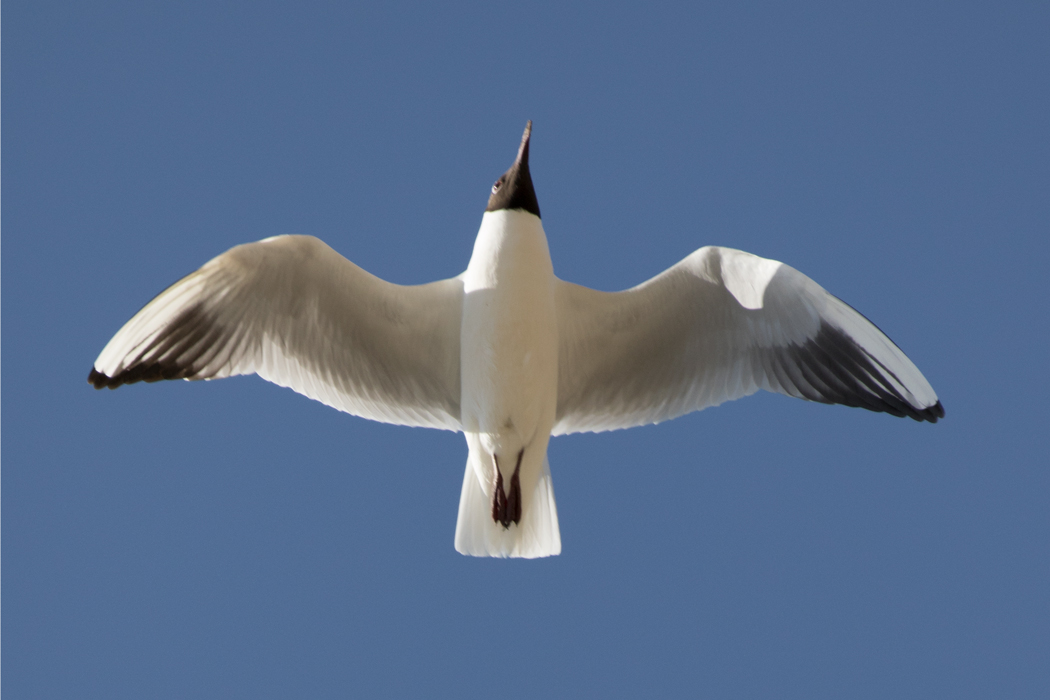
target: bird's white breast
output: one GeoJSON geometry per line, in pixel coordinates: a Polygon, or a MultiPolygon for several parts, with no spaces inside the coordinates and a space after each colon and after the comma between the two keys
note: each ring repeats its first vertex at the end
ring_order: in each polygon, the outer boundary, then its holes
{"type": "Polygon", "coordinates": [[[477,447],[490,454],[513,455],[542,437],[543,453],[554,420],[556,404],[558,346],[553,272],[547,243],[540,218],[521,210],[486,211],[464,279],[464,302],[461,331],[461,416],[465,432],[477,441],[477,447]]]}

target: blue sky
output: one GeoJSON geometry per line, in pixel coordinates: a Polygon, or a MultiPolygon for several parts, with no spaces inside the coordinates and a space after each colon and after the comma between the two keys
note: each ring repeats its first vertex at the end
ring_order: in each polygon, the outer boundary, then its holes
{"type": "Polygon", "coordinates": [[[1050,690],[1050,480],[1046,445],[1050,285],[1045,271],[1050,227],[1050,11],[1045,3],[724,3],[641,4],[59,3],[6,1],[2,31],[3,693],[12,698],[510,697],[927,698],[1045,697],[1050,690]],[[233,245],[287,232],[317,235],[365,269],[396,283],[422,283],[464,270],[492,181],[509,166],[528,118],[534,120],[531,167],[558,276],[604,290],[634,286],[708,243],[739,248],[793,265],[870,317],[912,357],[941,396],[948,416],[937,426],[762,394],[642,430],[556,438],[549,449],[565,549],[560,557],[534,562],[465,559],[451,546],[466,449],[461,435],[367,423],[251,377],[204,383],[171,382],[96,393],[84,381],[94,358],[120,325],[162,288],[233,245]]]}

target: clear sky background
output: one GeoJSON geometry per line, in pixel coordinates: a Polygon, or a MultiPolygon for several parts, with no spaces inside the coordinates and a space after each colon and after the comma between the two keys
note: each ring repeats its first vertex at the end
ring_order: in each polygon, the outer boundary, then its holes
{"type": "Polygon", "coordinates": [[[670,697],[755,698],[1050,698],[1050,462],[1047,445],[1050,306],[1050,5],[1044,2],[710,3],[105,3],[8,0],[2,7],[2,267],[2,688],[5,698],[670,697]],[[553,439],[550,454],[565,551],[545,561],[474,560],[456,554],[452,542],[467,446],[458,434],[367,423],[250,376],[206,383],[170,382],[96,393],[85,381],[94,358],[119,327],[159,290],[235,244],[284,233],[315,234],[370,272],[402,284],[455,276],[465,268],[492,182],[510,165],[526,119],[533,118],[532,171],[558,276],[607,291],[637,285],[706,243],[735,247],[790,263],[863,312],[901,345],[938,391],[948,414],[937,426],[764,394],[648,428],[553,439]]]}

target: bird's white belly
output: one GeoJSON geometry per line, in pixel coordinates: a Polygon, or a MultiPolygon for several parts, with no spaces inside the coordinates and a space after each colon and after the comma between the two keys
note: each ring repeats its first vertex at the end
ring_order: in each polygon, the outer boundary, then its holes
{"type": "Polygon", "coordinates": [[[558,347],[553,272],[545,237],[538,217],[517,210],[486,213],[464,281],[464,301],[461,331],[461,419],[483,488],[489,493],[497,465],[508,483],[520,457],[522,491],[529,492],[539,475],[556,412],[558,347]]]}

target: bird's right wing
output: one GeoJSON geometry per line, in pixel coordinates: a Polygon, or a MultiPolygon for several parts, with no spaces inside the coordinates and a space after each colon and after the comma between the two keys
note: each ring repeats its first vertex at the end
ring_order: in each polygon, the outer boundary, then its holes
{"type": "Polygon", "coordinates": [[[559,333],[558,408],[553,434],[610,430],[657,422],[754,393],[760,388],[818,402],[843,404],[933,422],[945,414],[933,389],[906,355],[871,322],[798,271],[781,263],[728,248],[705,247],[637,288],[615,293],[600,292],[558,280],[556,295],[559,333]]]}
{"type": "Polygon", "coordinates": [[[400,286],[383,281],[356,266],[316,238],[305,236],[281,236],[232,248],[165,290],[128,321],[99,354],[88,380],[97,388],[164,379],[209,379],[252,373],[345,412],[381,422],[459,430],[460,374],[460,333],[463,286],[459,277],[418,286],[400,286]]]}

